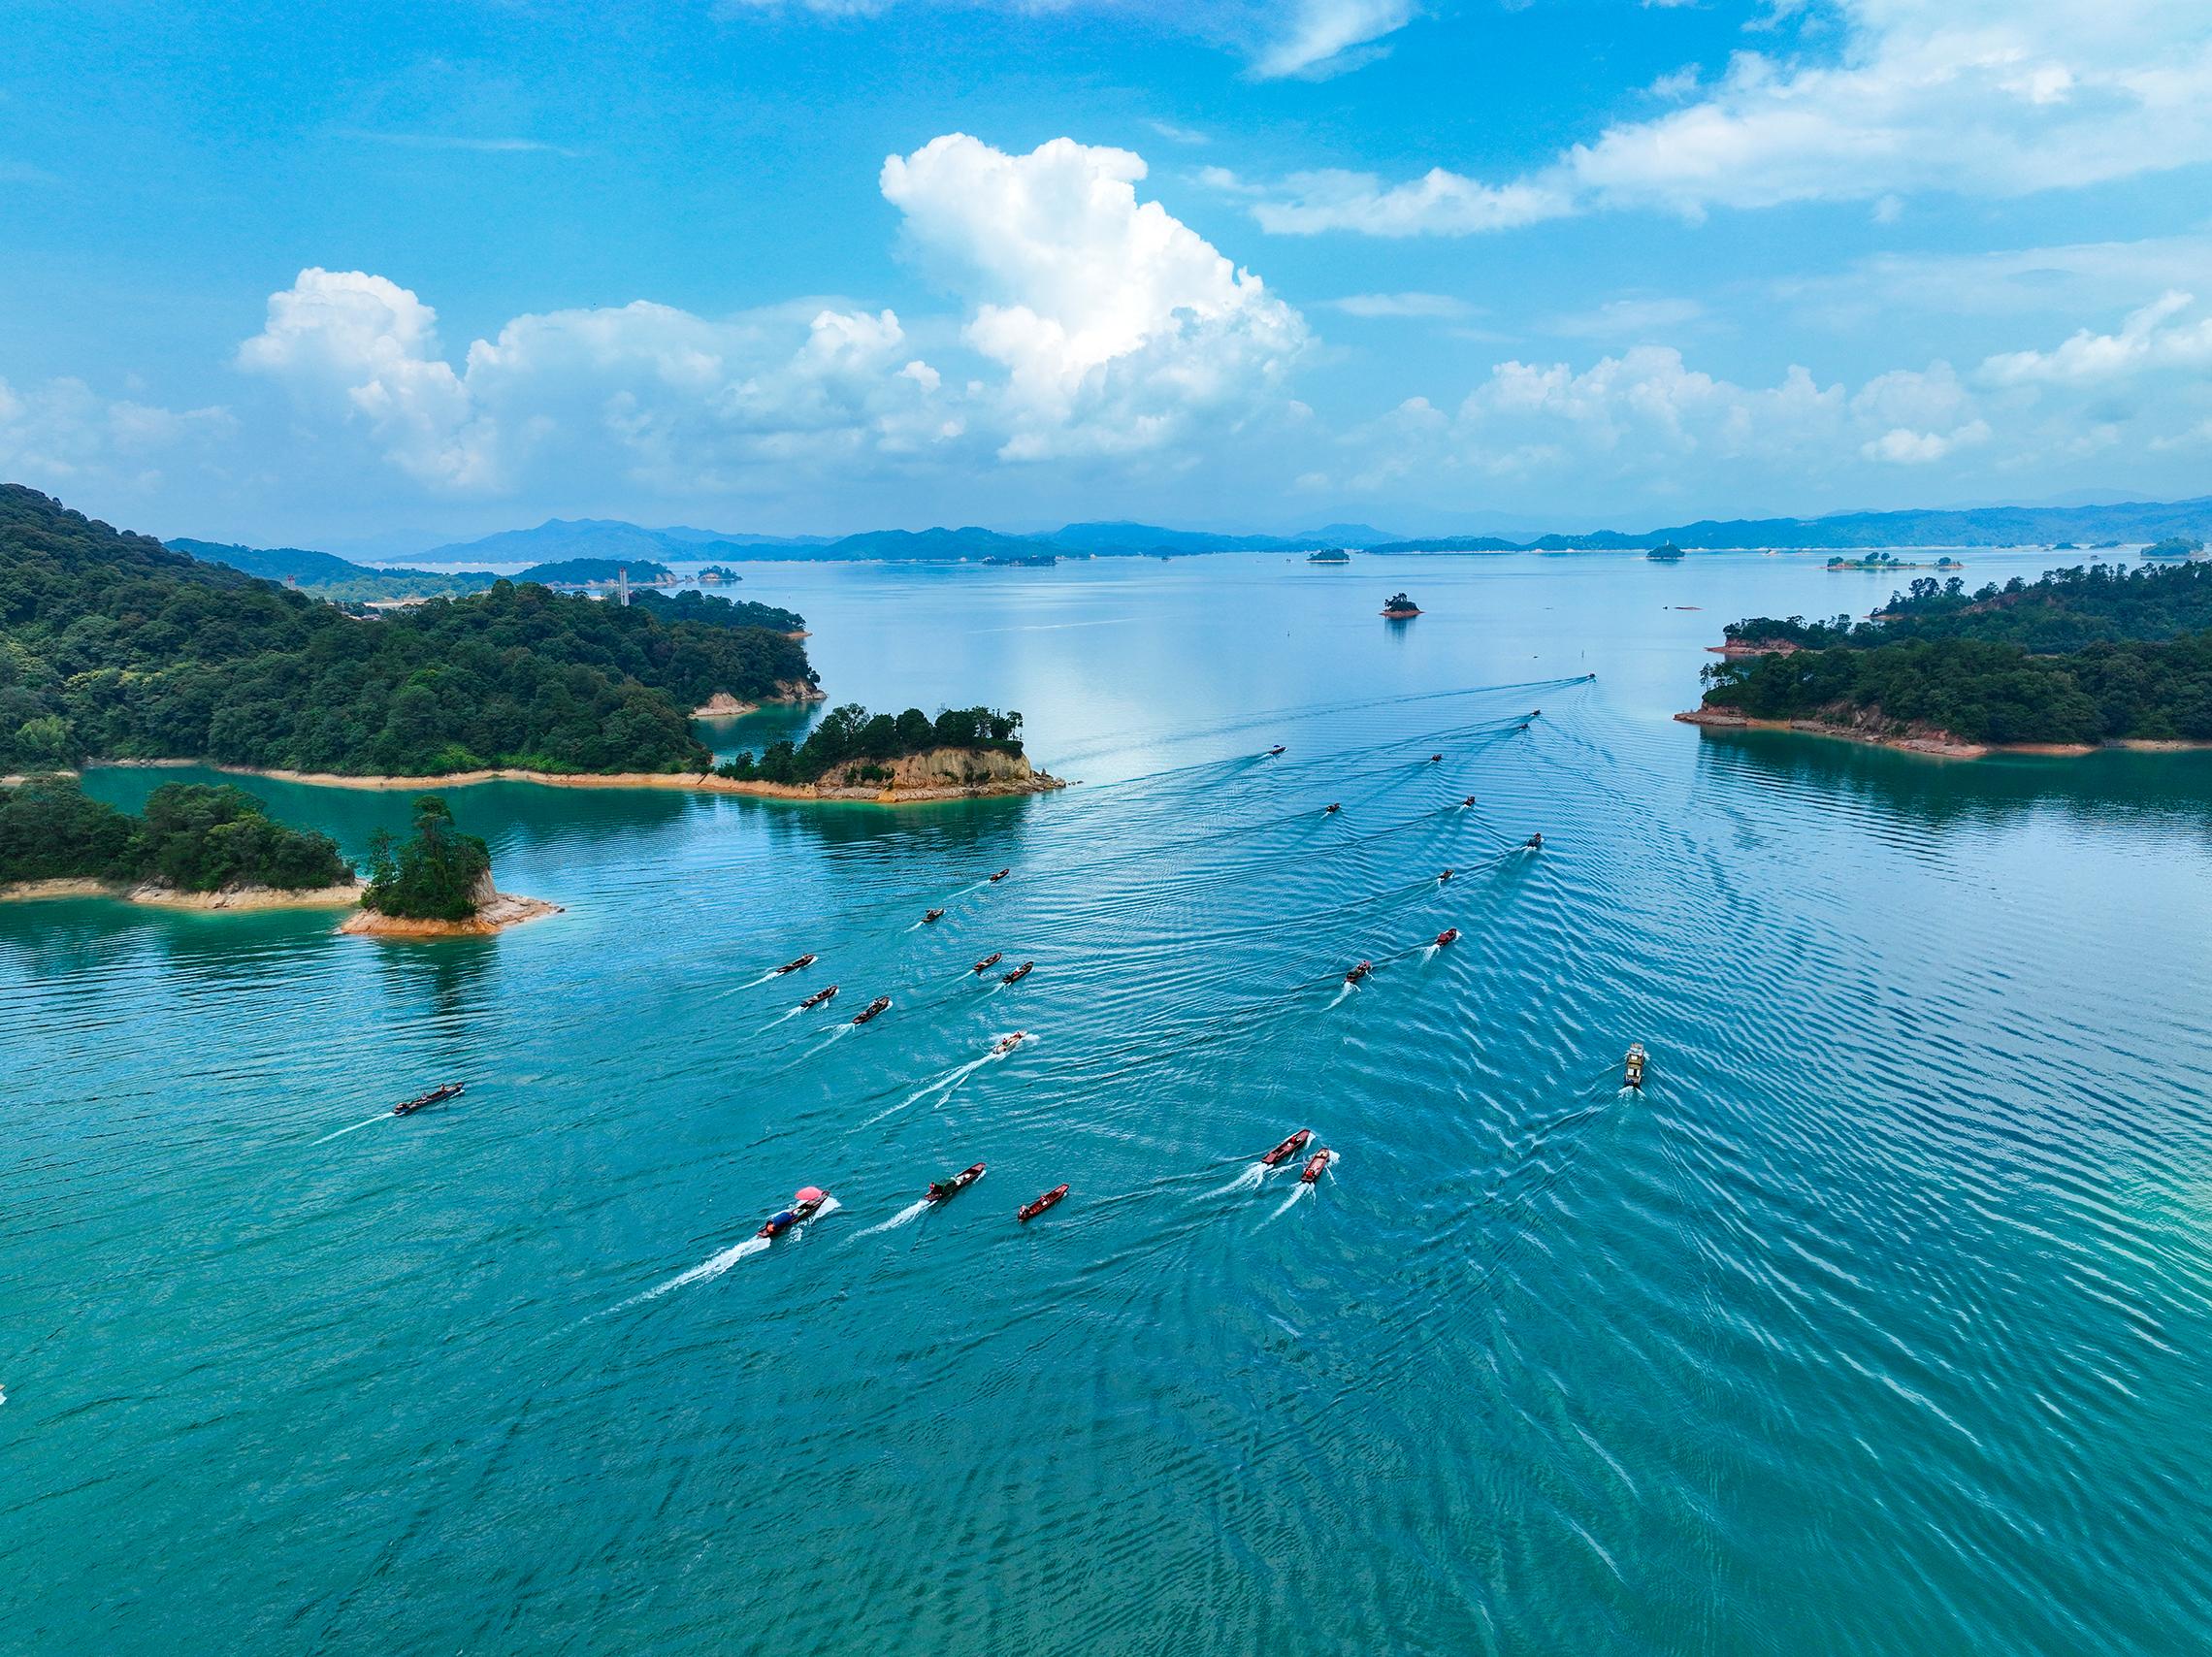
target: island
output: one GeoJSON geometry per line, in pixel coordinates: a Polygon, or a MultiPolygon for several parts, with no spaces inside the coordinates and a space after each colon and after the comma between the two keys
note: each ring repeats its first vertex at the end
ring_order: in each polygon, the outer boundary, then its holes
{"type": "Polygon", "coordinates": [[[1968,594],[1961,579],[1919,578],[1869,621],[1750,618],[1726,629],[1725,661],[1705,667],[1703,704],[1676,718],[1707,727],[1771,727],[1851,738],[1920,753],[1970,758],[2001,750],[2076,754],[2101,746],[2180,747],[2212,743],[2212,565],[2188,563],[2058,569],[2032,583],[2016,578],[1968,594]]]}
{"type": "Polygon", "coordinates": [[[933,719],[916,707],[896,715],[875,714],[852,702],[831,710],[800,745],[781,740],[759,755],[741,753],[716,769],[711,780],[722,791],[789,798],[862,800],[883,803],[1036,794],[1064,788],[1064,782],[1033,769],[1023,749],[1020,712],[1003,713],[984,706],[940,711],[933,719]]]}
{"type": "Polygon", "coordinates": [[[1647,551],[1645,555],[1648,560],[1660,562],[1681,562],[1685,556],[1683,549],[1671,540],[1667,540],[1647,551]]]}
{"type": "Polygon", "coordinates": [[[444,799],[433,794],[414,801],[413,833],[403,844],[382,828],[371,839],[371,880],[360,897],[361,910],[342,924],[339,931],[351,935],[409,939],[488,935],[527,921],[562,912],[558,904],[499,893],[493,884],[488,847],[480,837],[461,833],[444,799]]]}
{"type": "Polygon", "coordinates": [[[1349,551],[1341,548],[1326,548],[1312,552],[1307,559],[1308,564],[1324,565],[1349,565],[1351,561],[1349,551]]]}
{"type": "Polygon", "coordinates": [[[173,783],[154,789],[137,817],[85,796],[72,776],[32,776],[0,790],[0,899],[98,895],[171,907],[221,910],[350,906],[362,900],[362,887],[329,836],[276,823],[258,798],[235,787],[173,783]]]}
{"type": "Polygon", "coordinates": [[[1407,594],[1401,591],[1392,595],[1386,601],[1381,613],[1383,617],[1394,620],[1405,620],[1416,617],[1422,613],[1419,608],[1407,594]]]}
{"type": "Polygon", "coordinates": [[[2172,561],[2193,559],[2203,551],[2203,541],[2195,538],[2176,536],[2166,537],[2142,547],[2140,556],[2147,560],[2172,561]]]}

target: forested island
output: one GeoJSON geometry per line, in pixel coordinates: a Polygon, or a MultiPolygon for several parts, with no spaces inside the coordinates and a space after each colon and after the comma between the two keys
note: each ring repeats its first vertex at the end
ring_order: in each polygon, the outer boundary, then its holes
{"type": "Polygon", "coordinates": [[[361,898],[361,910],[339,929],[356,935],[422,938],[487,934],[527,920],[561,912],[558,905],[498,892],[493,883],[488,846],[480,837],[461,832],[444,798],[430,794],[415,799],[411,834],[403,842],[381,828],[371,838],[370,881],[361,898]]]}
{"type": "Polygon", "coordinates": [[[174,783],[155,789],[136,817],[85,796],[72,777],[44,775],[0,790],[0,896],[105,894],[204,907],[242,908],[355,902],[361,894],[353,870],[328,836],[276,824],[258,798],[235,787],[174,783]]]}
{"type": "Polygon", "coordinates": [[[831,710],[800,745],[779,741],[761,754],[741,753],[716,769],[715,778],[738,791],[805,797],[862,798],[884,801],[1042,792],[1063,786],[1059,781],[1032,769],[1020,737],[1022,715],[981,707],[941,710],[934,718],[914,707],[896,715],[875,714],[853,702],[831,710]]]}
{"type": "Polygon", "coordinates": [[[2107,743],[2190,744],[2212,742],[2212,567],[2193,563],[2072,568],[1967,592],[1962,579],[1920,578],[1870,620],[1751,617],[1724,629],[1730,660],[1706,667],[1703,707],[1679,718],[1707,725],[1774,724],[1937,753],[1974,755],[2000,746],[2079,750],[2107,743]]]}
{"type": "Polygon", "coordinates": [[[0,484],[0,774],[54,770],[96,761],[183,761],[343,779],[440,777],[493,770],[560,775],[699,775],[712,760],[691,731],[690,711],[721,699],[730,706],[819,697],[796,613],[688,593],[674,600],[649,593],[628,607],[502,580],[484,592],[367,617],[89,519],[28,488],[0,484]]]}

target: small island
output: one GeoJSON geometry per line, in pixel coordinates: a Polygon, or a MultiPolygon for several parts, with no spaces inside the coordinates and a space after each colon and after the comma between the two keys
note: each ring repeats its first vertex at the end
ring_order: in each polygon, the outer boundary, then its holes
{"type": "Polygon", "coordinates": [[[2212,744],[2212,565],[2183,562],[2055,569],[2032,584],[2019,578],[1968,594],[1961,579],[1919,578],[1870,621],[1754,618],[1732,624],[1721,651],[1731,659],[1706,667],[1703,706],[1675,717],[1701,726],[1775,728],[1838,736],[1927,754],[1971,759],[1997,751],[2080,754],[2100,746],[2179,747],[2212,744]]]}
{"type": "Polygon", "coordinates": [[[1405,620],[1418,617],[1422,612],[1407,594],[1401,591],[1391,596],[1386,601],[1381,613],[1385,618],[1395,620],[1405,620]]]}
{"type": "Polygon", "coordinates": [[[1648,560],[1671,563],[1683,561],[1685,555],[1682,548],[1670,540],[1648,550],[1645,555],[1648,560]]]}
{"type": "Polygon", "coordinates": [[[260,799],[236,787],[170,784],[154,789],[138,817],[85,796],[72,776],[37,776],[0,790],[0,899],[101,895],[167,907],[222,910],[352,906],[363,894],[354,873],[328,836],[272,821],[260,799]]]}
{"type": "Polygon", "coordinates": [[[842,799],[888,803],[1035,794],[1064,788],[1062,781],[1032,769],[1020,737],[1022,715],[981,707],[942,710],[933,718],[915,707],[896,715],[871,713],[862,704],[849,703],[832,710],[799,746],[781,740],[758,756],[745,751],[723,764],[703,783],[720,791],[797,799],[842,799]]]}
{"type": "Polygon", "coordinates": [[[2161,561],[2187,561],[2202,553],[2204,544],[2201,540],[2177,536],[2166,537],[2142,548],[2140,555],[2143,559],[2161,561]]]}
{"type": "Polygon", "coordinates": [[[488,935],[523,922],[561,912],[560,905],[497,892],[493,884],[488,847],[481,838],[460,832],[444,799],[429,794],[415,800],[412,835],[401,844],[386,830],[379,829],[370,843],[371,881],[361,895],[361,910],[339,927],[346,934],[411,939],[488,935]]]}
{"type": "Polygon", "coordinates": [[[1341,548],[1329,548],[1313,551],[1308,557],[1307,563],[1318,565],[1349,565],[1351,561],[1349,551],[1341,548]]]}

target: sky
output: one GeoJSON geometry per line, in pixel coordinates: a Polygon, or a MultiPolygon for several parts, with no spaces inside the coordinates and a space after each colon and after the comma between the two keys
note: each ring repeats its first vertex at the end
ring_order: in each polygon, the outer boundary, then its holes
{"type": "Polygon", "coordinates": [[[2212,494],[2212,2],[2197,0],[445,0],[436,7],[0,1],[0,472],[121,525],[162,535],[390,553],[566,515],[781,534],[972,523],[1018,531],[1098,517],[1280,532],[1354,519],[1401,532],[1663,525],[1707,516],[2212,494]]]}

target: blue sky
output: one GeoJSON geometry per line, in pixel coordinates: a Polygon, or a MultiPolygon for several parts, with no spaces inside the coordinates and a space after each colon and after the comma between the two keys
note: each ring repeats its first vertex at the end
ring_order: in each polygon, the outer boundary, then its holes
{"type": "Polygon", "coordinates": [[[975,521],[1012,529],[1102,515],[1285,529],[1350,516],[1406,530],[1598,523],[2212,489],[2212,6],[2191,0],[1773,0],[1737,4],[1464,0],[665,0],[617,8],[551,0],[341,8],[6,2],[0,120],[0,474],[152,532],[390,550],[566,514],[775,532],[975,521]]]}

